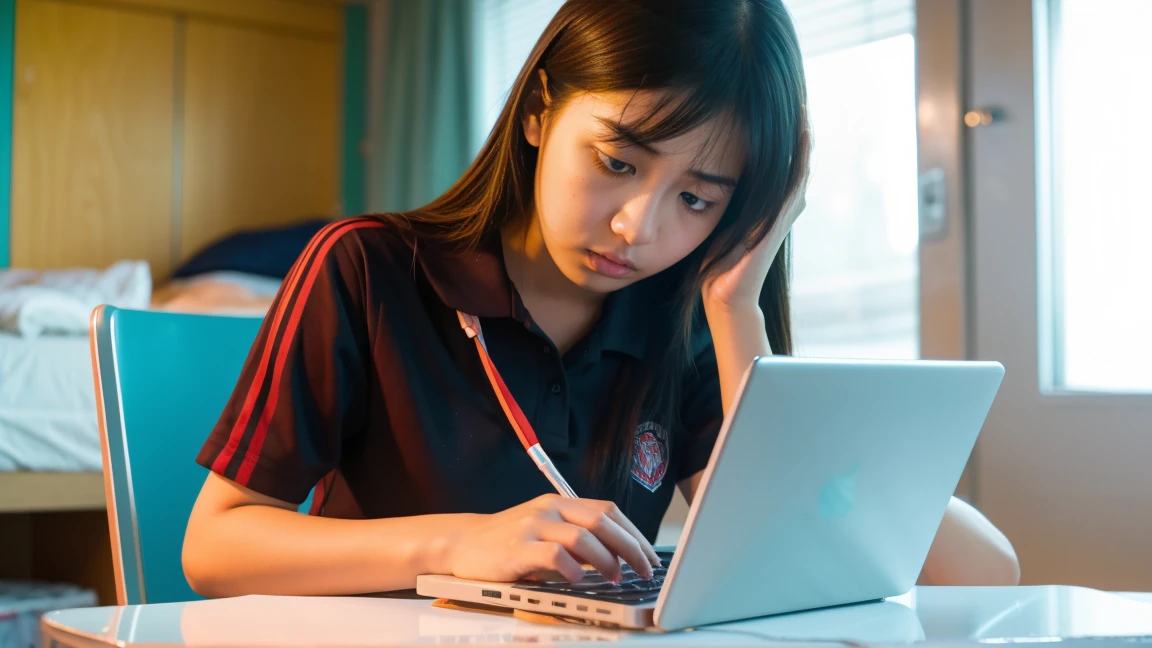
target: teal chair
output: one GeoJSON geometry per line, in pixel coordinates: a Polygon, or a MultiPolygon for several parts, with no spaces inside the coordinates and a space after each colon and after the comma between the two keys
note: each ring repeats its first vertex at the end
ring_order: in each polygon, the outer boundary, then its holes
{"type": "Polygon", "coordinates": [[[106,496],[119,605],[184,601],[198,599],[184,577],[181,561],[182,544],[187,521],[207,471],[193,461],[230,396],[261,323],[259,318],[214,316],[127,310],[102,305],[93,312],[90,335],[100,427],[106,496]]]}

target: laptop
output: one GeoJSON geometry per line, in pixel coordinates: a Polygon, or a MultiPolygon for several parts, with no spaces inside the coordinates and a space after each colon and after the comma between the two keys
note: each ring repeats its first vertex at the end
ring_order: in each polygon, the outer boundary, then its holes
{"type": "Polygon", "coordinates": [[[1004,369],[999,363],[970,361],[877,361],[764,357],[755,360],[744,375],[734,413],[725,420],[675,552],[662,552],[663,563],[652,580],[643,580],[627,567],[620,583],[608,583],[597,573],[589,570],[582,581],[496,583],[436,575],[418,576],[417,591],[421,595],[560,616],[605,627],[677,630],[709,624],[881,599],[906,593],[913,587],[1002,380],[1004,369]]]}

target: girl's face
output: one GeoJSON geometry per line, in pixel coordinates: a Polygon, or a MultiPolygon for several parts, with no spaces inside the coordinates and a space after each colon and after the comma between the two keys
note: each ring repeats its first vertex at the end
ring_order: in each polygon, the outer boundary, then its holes
{"type": "Polygon", "coordinates": [[[725,210],[743,165],[744,151],[736,136],[709,123],[678,137],[650,146],[637,143],[616,144],[611,141],[620,133],[628,134],[627,124],[646,115],[659,96],[652,92],[578,95],[556,111],[528,112],[524,118],[525,136],[539,151],[535,180],[535,213],[546,249],[557,267],[573,283],[595,293],[608,293],[665,270],[686,257],[712,233],[725,210]]]}

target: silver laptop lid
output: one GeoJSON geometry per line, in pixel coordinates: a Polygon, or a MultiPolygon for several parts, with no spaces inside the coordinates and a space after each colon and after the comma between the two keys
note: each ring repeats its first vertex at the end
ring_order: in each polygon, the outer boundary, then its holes
{"type": "Polygon", "coordinates": [[[904,593],[914,585],[948,502],[956,486],[1002,379],[1004,367],[994,362],[820,360],[774,357],[757,359],[746,374],[734,416],[728,417],[692,507],[656,611],[657,626],[673,629],[880,598],[904,593]]]}

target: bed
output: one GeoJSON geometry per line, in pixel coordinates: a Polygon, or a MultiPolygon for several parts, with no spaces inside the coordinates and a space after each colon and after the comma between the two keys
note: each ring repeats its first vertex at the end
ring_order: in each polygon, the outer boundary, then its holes
{"type": "MultiPolygon", "coordinates": [[[[0,331],[0,512],[18,512],[64,510],[99,510],[105,507],[100,447],[88,336],[48,334],[31,337],[0,331]]],[[[279,287],[279,279],[237,272],[213,272],[169,283],[152,293],[151,308],[174,311],[262,317],[279,287]]]]}
{"type": "Polygon", "coordinates": [[[331,221],[322,217],[271,227],[238,228],[192,255],[162,285],[153,285],[158,269],[138,260],[108,259],[99,262],[107,265],[64,268],[45,263],[29,267],[56,268],[42,271],[18,268],[0,270],[0,536],[5,542],[0,557],[0,579],[57,581],[74,583],[97,591],[102,605],[116,602],[91,361],[87,332],[90,313],[97,303],[110,303],[125,307],[223,315],[263,317],[286,275],[313,235],[331,221]],[[62,296],[74,299],[69,307],[62,302],[62,296]]]}
{"type": "Polygon", "coordinates": [[[96,429],[95,402],[87,340],[82,337],[66,336],[45,336],[29,338],[0,332],[0,511],[84,510],[104,508],[100,447],[96,429]]]}
{"type": "Polygon", "coordinates": [[[99,471],[101,467],[100,444],[92,429],[95,424],[95,401],[87,339],[79,336],[46,335],[30,338],[0,332],[0,471],[99,471]]]}

